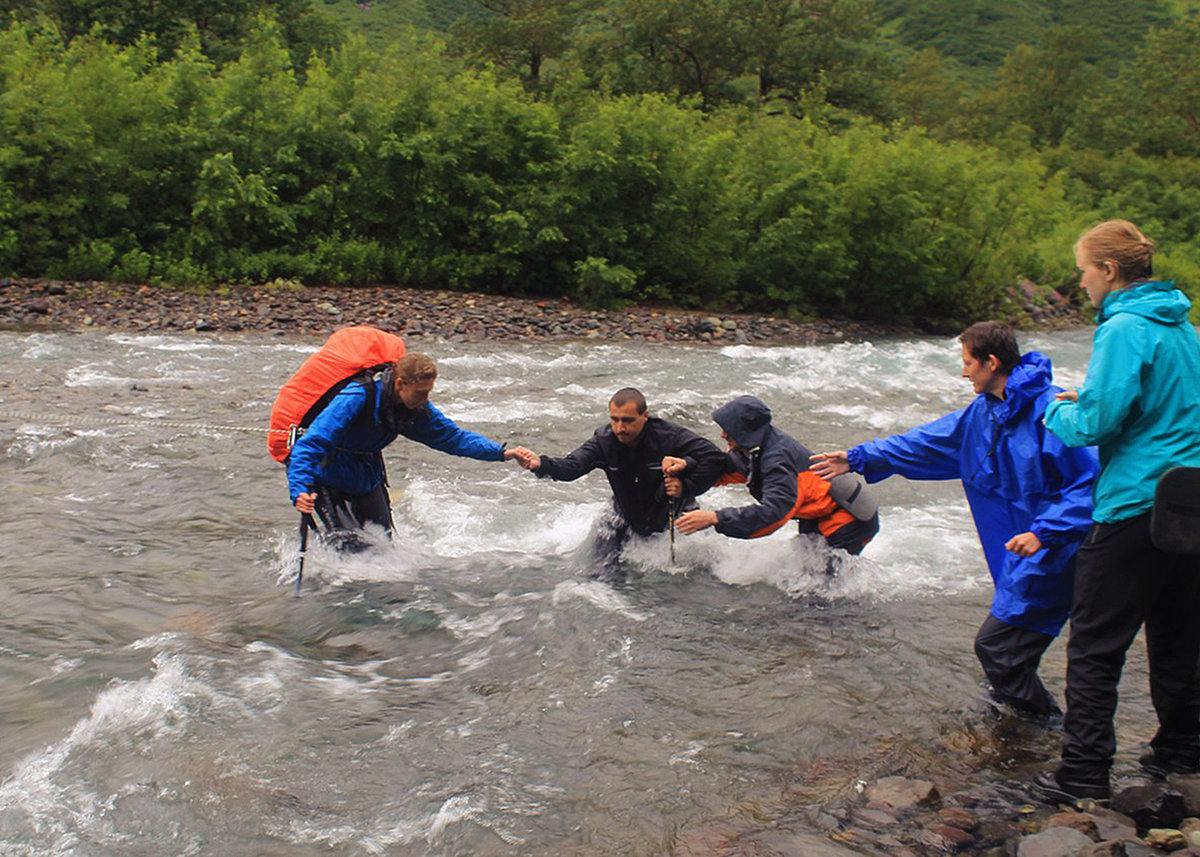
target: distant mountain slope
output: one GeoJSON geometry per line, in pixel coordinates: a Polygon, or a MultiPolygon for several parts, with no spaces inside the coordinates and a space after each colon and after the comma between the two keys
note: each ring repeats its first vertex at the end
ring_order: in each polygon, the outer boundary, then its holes
{"type": "Polygon", "coordinates": [[[361,33],[373,45],[382,46],[402,30],[411,27],[446,32],[460,17],[481,15],[481,7],[472,0],[360,0],[313,0],[314,8],[344,26],[347,31],[361,33]]]}

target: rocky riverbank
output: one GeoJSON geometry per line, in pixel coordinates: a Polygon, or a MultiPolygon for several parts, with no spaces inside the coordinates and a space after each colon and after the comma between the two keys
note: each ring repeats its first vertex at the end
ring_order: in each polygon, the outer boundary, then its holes
{"type": "MultiPolygon", "coordinates": [[[[0,325],[77,329],[93,327],[151,332],[242,331],[322,335],[351,324],[369,324],[413,338],[424,337],[448,341],[562,339],[719,344],[766,343],[799,344],[918,333],[911,327],[837,319],[801,321],[762,315],[638,307],[620,311],[588,310],[562,298],[536,299],[395,287],[346,288],[286,286],[236,287],[201,293],[146,285],[0,278],[0,325]]],[[[1067,327],[1083,323],[1076,309],[1051,291],[1047,297],[1026,286],[1014,290],[1014,305],[1022,307],[1011,321],[1022,327],[1067,327]]]]}
{"type": "Polygon", "coordinates": [[[822,846],[807,838],[790,852],[785,835],[765,833],[741,837],[738,844],[747,850],[729,853],[794,853],[827,856],[861,853],[911,857],[957,853],[1005,857],[1143,857],[1172,853],[1178,857],[1200,857],[1200,776],[1172,776],[1165,782],[1142,779],[1116,789],[1109,807],[1085,800],[1073,806],[1049,806],[1032,802],[1027,794],[1011,786],[989,785],[970,790],[941,794],[937,784],[928,780],[891,776],[860,785],[858,794],[842,803],[808,811],[806,821],[825,830],[828,843],[822,846]]]}

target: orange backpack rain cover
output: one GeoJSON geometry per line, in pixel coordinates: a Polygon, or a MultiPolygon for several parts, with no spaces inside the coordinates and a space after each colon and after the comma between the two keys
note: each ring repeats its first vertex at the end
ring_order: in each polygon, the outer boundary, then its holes
{"type": "Polygon", "coordinates": [[[369,326],[356,326],[335,331],[320,349],[309,357],[280,390],[271,411],[267,444],[271,457],[283,463],[289,455],[288,436],[291,427],[300,425],[307,412],[330,388],[368,368],[393,363],[405,354],[405,345],[398,336],[369,326]]]}

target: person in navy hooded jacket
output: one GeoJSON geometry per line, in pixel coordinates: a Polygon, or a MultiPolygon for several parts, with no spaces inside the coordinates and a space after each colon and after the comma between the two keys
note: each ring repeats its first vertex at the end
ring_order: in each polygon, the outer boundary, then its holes
{"type": "Polygon", "coordinates": [[[827,479],[853,469],[872,483],[896,474],[915,480],[961,479],[995,587],[990,613],[975,638],[975,650],[996,699],[1035,719],[1057,719],[1062,712],[1036,673],[1042,656],[1064,623],[1071,608],[1076,554],[1091,525],[1093,483],[1100,467],[1092,448],[1070,448],[1045,428],[1042,416],[1060,388],[1052,386],[1050,359],[1035,351],[1022,356],[1010,326],[989,320],[971,326],[961,335],[963,374],[978,395],[969,406],[905,433],[871,441],[850,449],[813,456],[813,470],[827,479]]]}

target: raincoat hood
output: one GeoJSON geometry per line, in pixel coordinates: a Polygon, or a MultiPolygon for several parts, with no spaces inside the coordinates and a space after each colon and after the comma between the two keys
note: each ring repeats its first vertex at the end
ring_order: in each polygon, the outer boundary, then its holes
{"type": "Polygon", "coordinates": [[[1005,399],[1001,402],[996,403],[994,413],[1000,423],[1009,424],[1016,418],[1033,402],[1037,401],[1051,386],[1052,370],[1050,359],[1039,352],[1032,351],[1025,354],[1009,374],[1005,388],[1005,399]]]}
{"type": "Polygon", "coordinates": [[[771,412],[768,406],[760,400],[751,396],[740,396],[714,411],[712,415],[713,420],[735,441],[740,445],[751,451],[761,446],[771,430],[771,412]]]}
{"type": "Polygon", "coordinates": [[[1191,302],[1183,292],[1175,288],[1174,281],[1152,281],[1139,283],[1111,292],[1105,299],[1097,315],[1097,322],[1102,323],[1117,314],[1128,313],[1166,324],[1178,324],[1188,318],[1191,302]]]}

